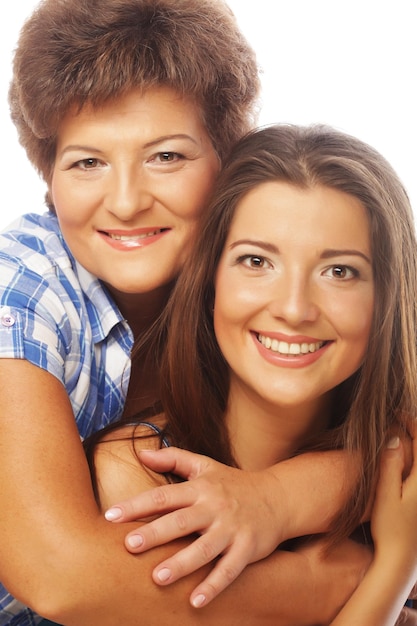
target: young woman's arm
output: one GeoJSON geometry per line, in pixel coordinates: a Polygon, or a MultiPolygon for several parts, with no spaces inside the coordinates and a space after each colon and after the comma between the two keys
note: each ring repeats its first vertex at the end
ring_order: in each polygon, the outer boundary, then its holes
{"type": "MultiPolygon", "coordinates": [[[[388,450],[384,453],[381,465],[381,471],[371,523],[371,528],[375,546],[375,557],[364,579],[338,616],[332,623],[332,626],[394,626],[401,611],[417,578],[417,462],[406,480],[402,483],[402,473],[404,465],[403,449],[398,440],[398,447],[388,450]]],[[[417,459],[417,439],[414,439],[414,459],[417,459]]]]}
{"type": "MultiPolygon", "coordinates": [[[[95,502],[88,468],[69,401],[61,383],[51,375],[25,361],[2,359],[0,363],[0,468],[2,479],[0,483],[1,510],[0,521],[0,580],[16,598],[44,616],[66,626],[91,626],[183,624],[204,625],[297,625],[329,622],[351,594],[362,577],[369,562],[369,556],[356,546],[345,547],[345,552],[336,551],[330,559],[323,560],[318,546],[312,546],[311,551],[298,554],[279,553],[246,569],[236,582],[213,603],[201,610],[194,609],[187,600],[191,592],[208,572],[208,567],[163,589],[152,582],[151,571],[159,563],[189,543],[189,539],[171,543],[138,556],[130,554],[124,547],[123,538],[128,530],[137,528],[137,523],[116,525],[107,522],[95,502]]],[[[136,478],[128,497],[149,487],[149,475],[131,464],[126,466],[136,478]]]]}

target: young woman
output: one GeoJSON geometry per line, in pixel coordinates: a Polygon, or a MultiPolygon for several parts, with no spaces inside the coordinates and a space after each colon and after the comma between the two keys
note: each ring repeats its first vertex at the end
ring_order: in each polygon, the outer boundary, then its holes
{"type": "MultiPolygon", "coordinates": [[[[163,441],[203,454],[250,473],[253,485],[251,496],[255,508],[258,485],[269,466],[308,449],[345,449],[351,456],[358,477],[331,529],[334,541],[350,535],[361,523],[375,488],[381,454],[395,432],[414,438],[417,408],[415,339],[417,320],[415,298],[417,283],[417,257],[412,215],[406,193],[392,169],[378,153],[360,141],[325,127],[303,128],[280,126],[255,132],[239,142],[223,170],[210,205],[202,220],[193,253],[183,270],[164,315],[165,322],[153,352],[163,351],[162,402],[165,412],[98,436],[88,449],[97,477],[97,494],[102,507],[149,487],[150,481],[165,482],[164,477],[152,477],[137,461],[138,450],[160,446],[146,436],[150,427],[160,430],[163,441]]],[[[417,577],[417,553],[413,535],[417,518],[417,475],[414,466],[401,494],[402,453],[397,455],[389,473],[384,466],[372,526],[376,541],[376,562],[336,623],[393,624],[417,577]],[[357,615],[372,615],[378,598],[364,591],[382,580],[387,593],[374,621],[355,621],[357,615]],[[399,549],[394,568],[387,574],[387,555],[393,552],[393,536],[399,549]],[[394,517],[403,536],[396,538],[389,525],[394,517]]],[[[279,544],[271,513],[261,506],[256,509],[262,528],[279,544]]],[[[152,467],[175,472],[169,448],[160,453],[169,460],[152,463],[152,467]]],[[[172,506],[164,497],[176,485],[157,491],[165,508],[172,506]]],[[[208,602],[203,592],[193,595],[194,607],[208,602]]],[[[305,620],[313,625],[316,617],[305,608],[305,620]]],[[[239,481],[238,470],[233,470],[232,479],[239,481]]]]}
{"type": "MultiPolygon", "coordinates": [[[[202,576],[201,572],[163,593],[153,584],[150,574],[157,561],[172,553],[174,545],[136,559],[122,545],[126,528],[107,524],[96,504],[80,439],[123,416],[128,417],[155,401],[158,372],[147,367],[145,350],[131,368],[131,348],[162,311],[185,258],[199,215],[215,181],[221,162],[233,143],[253,125],[259,82],[255,57],[222,0],[44,0],[25,24],[16,50],[10,98],[12,116],[28,156],[47,184],[47,215],[26,215],[1,236],[0,316],[1,486],[2,513],[0,523],[0,623],[23,626],[39,622],[38,613],[66,625],[158,624],[172,620],[205,624],[243,624],[245,619],[262,624],[281,619],[285,624],[292,605],[288,592],[260,612],[261,599],[270,597],[282,575],[279,557],[252,570],[212,611],[197,616],[185,599],[202,576]]],[[[353,591],[368,558],[357,551],[322,563],[323,616],[353,591]],[[336,579],[346,579],[345,571],[352,571],[352,582],[341,588],[336,579]],[[333,582],[334,594],[329,596],[326,578],[333,582]]],[[[304,578],[297,593],[310,601],[316,581],[304,578]]],[[[294,566],[293,577],[299,580],[299,570],[294,566]]],[[[292,577],[288,566],[284,578],[292,577]]],[[[321,563],[318,549],[314,558],[321,563]]]]}

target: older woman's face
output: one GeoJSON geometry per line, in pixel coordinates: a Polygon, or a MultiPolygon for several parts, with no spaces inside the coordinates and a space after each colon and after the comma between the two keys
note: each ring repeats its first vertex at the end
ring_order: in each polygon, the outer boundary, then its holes
{"type": "Polygon", "coordinates": [[[355,372],[362,363],[368,342],[374,306],[374,288],[369,227],[366,211],[357,199],[345,193],[321,186],[303,189],[281,182],[267,182],[253,189],[238,203],[217,272],[214,318],[216,336],[221,349],[231,369],[232,388],[245,389],[248,396],[281,407],[314,406],[317,400],[355,372]]]}
{"type": "Polygon", "coordinates": [[[56,158],[51,181],[50,190],[64,237],[75,258],[90,272],[105,282],[113,293],[147,293],[169,283],[178,273],[186,257],[197,219],[216,178],[219,168],[219,159],[202,122],[200,113],[194,102],[167,88],[155,88],[142,93],[135,91],[99,108],[84,107],[80,112],[74,111],[67,114],[59,127],[56,158]]]}

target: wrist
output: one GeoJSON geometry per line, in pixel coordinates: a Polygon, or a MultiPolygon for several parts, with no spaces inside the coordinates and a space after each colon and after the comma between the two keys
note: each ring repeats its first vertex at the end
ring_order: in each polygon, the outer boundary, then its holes
{"type": "Polygon", "coordinates": [[[367,547],[348,539],[342,541],[331,548],[326,543],[324,539],[317,539],[307,542],[301,549],[306,553],[310,560],[310,567],[314,584],[314,611],[313,615],[317,624],[330,624],[363,580],[372,561],[372,551],[367,547]]]}
{"type": "Polygon", "coordinates": [[[322,533],[327,530],[327,522],[318,522],[322,517],[322,512],[319,516],[319,505],[314,504],[321,499],[316,499],[315,492],[317,485],[312,484],[302,469],[300,456],[296,458],[283,461],[264,471],[270,476],[268,497],[269,505],[277,514],[277,521],[279,525],[279,543],[305,535],[322,533]]]}
{"type": "Polygon", "coordinates": [[[368,572],[377,572],[382,580],[387,581],[387,587],[391,584],[396,584],[400,587],[414,584],[417,579],[417,566],[414,552],[411,546],[402,545],[397,541],[393,542],[383,542],[381,547],[375,545],[375,551],[374,558],[368,572]]]}
{"type": "Polygon", "coordinates": [[[280,469],[278,464],[261,472],[262,476],[257,480],[257,484],[262,486],[263,499],[273,521],[276,534],[276,545],[278,546],[283,542],[296,536],[292,532],[292,517],[289,494],[285,488],[284,483],[280,478],[280,469]]]}

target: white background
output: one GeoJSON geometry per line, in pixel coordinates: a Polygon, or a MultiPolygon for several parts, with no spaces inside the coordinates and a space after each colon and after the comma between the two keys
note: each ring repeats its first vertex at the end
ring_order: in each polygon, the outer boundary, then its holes
{"type": "MultiPolygon", "coordinates": [[[[416,70],[417,60],[417,42],[414,0],[228,0],[243,31],[257,52],[263,80],[262,107],[259,123],[263,124],[283,121],[299,123],[324,122],[356,135],[376,147],[394,166],[408,190],[414,209],[417,215],[417,176],[416,172],[417,120],[416,70]]],[[[12,52],[22,23],[36,5],[37,0],[16,0],[3,12],[0,27],[0,86],[1,188],[0,229],[20,213],[31,211],[43,211],[44,186],[26,160],[24,152],[18,144],[14,128],[9,120],[7,97],[12,52]]]]}

